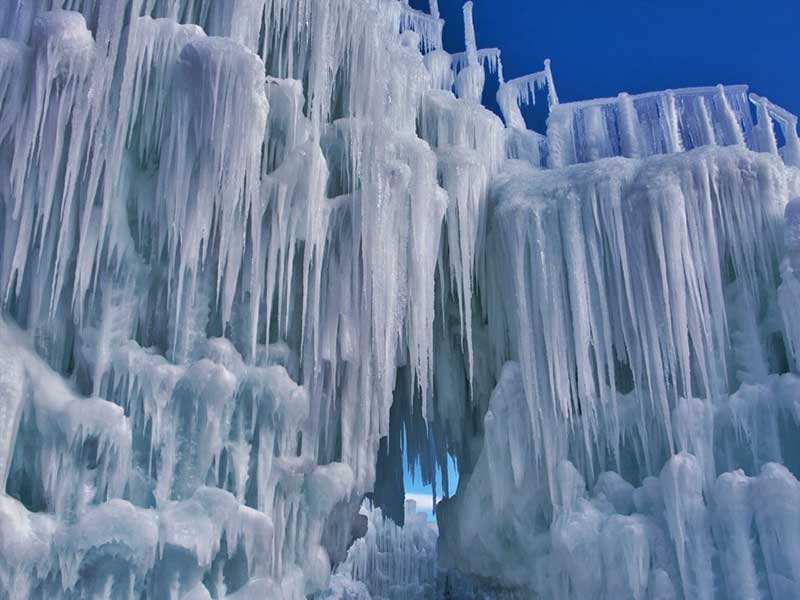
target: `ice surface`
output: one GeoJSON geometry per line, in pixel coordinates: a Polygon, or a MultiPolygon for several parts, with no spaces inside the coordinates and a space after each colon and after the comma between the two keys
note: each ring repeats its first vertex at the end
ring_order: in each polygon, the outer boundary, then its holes
{"type": "Polygon", "coordinates": [[[442,47],[442,22],[435,0],[427,14],[400,0],[6,0],[0,14],[0,598],[240,599],[478,597],[647,599],[792,598],[800,597],[800,445],[800,199],[800,148],[796,116],[741,86],[694,88],[560,103],[550,63],[529,76],[504,73],[498,48],[481,48],[469,1],[464,7],[465,51],[452,54],[442,47]],[[459,468],[458,492],[437,505],[438,529],[403,501],[401,470],[406,460],[438,496],[453,457],[459,468]],[[519,110],[547,88],[548,130],[529,131],[519,110]],[[487,73],[498,75],[502,120],[481,104],[487,73]]]}
{"type": "Polygon", "coordinates": [[[552,598],[645,598],[792,597],[797,594],[791,534],[777,542],[759,515],[782,520],[798,480],[784,464],[794,464],[798,375],[786,372],[787,355],[775,336],[792,343],[794,318],[786,313],[792,300],[795,203],[797,176],[777,159],[741,148],[707,148],[643,160],[606,159],[561,170],[539,170],[523,163],[509,163],[494,183],[488,246],[490,289],[515,291],[490,297],[489,322],[500,360],[513,357],[503,368],[486,414],[483,452],[472,474],[460,482],[457,495],[439,506],[440,558],[450,565],[552,598]],[[769,509],[762,493],[776,499],[769,509]],[[493,519],[480,517],[491,506],[493,519]],[[777,265],[784,259],[782,284],[777,265]]]}
{"type": "Polygon", "coordinates": [[[405,509],[405,524],[402,528],[384,516],[379,508],[361,507],[368,520],[367,532],[364,538],[357,539],[347,554],[347,560],[337,567],[332,579],[332,587],[321,597],[326,599],[357,600],[366,598],[391,600],[405,598],[420,598],[435,597],[437,581],[436,554],[436,526],[428,522],[425,514],[417,511],[414,501],[407,499],[405,509]]]}

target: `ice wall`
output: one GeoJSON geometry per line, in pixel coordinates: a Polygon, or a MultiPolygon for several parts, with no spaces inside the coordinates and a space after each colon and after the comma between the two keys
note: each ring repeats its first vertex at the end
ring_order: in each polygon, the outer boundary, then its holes
{"type": "MultiPolygon", "coordinates": [[[[3,331],[0,469],[2,485],[0,595],[7,597],[303,597],[326,587],[332,561],[341,560],[352,535],[351,522],[365,493],[373,489],[378,442],[387,432],[398,366],[408,365],[412,386],[426,402],[431,396],[435,276],[449,196],[438,184],[436,154],[417,134],[418,109],[433,84],[420,52],[441,46],[441,20],[389,0],[211,2],[151,1],[12,2],[0,8],[0,228],[3,331]]],[[[451,238],[476,229],[479,197],[469,198],[451,238]]],[[[429,122],[443,140],[462,131],[446,126],[447,109],[429,122]]],[[[465,261],[474,255],[474,232],[464,245],[465,261]]],[[[500,121],[491,116],[498,140],[503,136],[500,121]]]]}
{"type": "Polygon", "coordinates": [[[796,499],[800,452],[797,447],[800,276],[798,210],[800,154],[795,116],[740,86],[670,91],[577,103],[560,103],[549,61],[541,72],[505,79],[498,49],[480,49],[469,2],[464,11],[466,52],[451,55],[442,48],[442,20],[395,0],[10,0],[0,6],[0,596],[12,598],[302,598],[329,589],[331,569],[341,562],[339,583],[354,594],[431,593],[429,565],[411,558],[421,548],[430,555],[433,533],[413,518],[403,531],[381,515],[404,513],[391,485],[406,457],[436,489],[436,470],[455,455],[461,477],[457,495],[439,505],[439,564],[506,593],[561,598],[790,598],[798,596],[796,499]],[[520,109],[547,89],[548,132],[527,131],[520,109]],[[503,120],[480,105],[486,74],[499,76],[503,120]],[[357,508],[372,492],[381,504],[364,541],[346,550],[363,531],[357,508]],[[394,557],[389,573],[374,569],[375,548],[394,557]]]}
{"type": "Polygon", "coordinates": [[[797,305],[794,268],[796,212],[799,173],[772,155],[742,148],[705,148],[641,160],[612,158],[559,170],[538,170],[522,162],[509,162],[493,184],[488,246],[489,280],[478,287],[489,290],[489,325],[500,376],[486,412],[483,451],[470,477],[462,477],[456,496],[439,505],[440,561],[546,598],[793,598],[800,592],[796,548],[797,439],[800,378],[789,362],[795,357],[796,318],[787,307],[797,305]]]}

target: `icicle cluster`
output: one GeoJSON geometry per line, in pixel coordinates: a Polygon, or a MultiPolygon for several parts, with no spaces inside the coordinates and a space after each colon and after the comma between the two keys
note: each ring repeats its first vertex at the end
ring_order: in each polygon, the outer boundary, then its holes
{"type": "Polygon", "coordinates": [[[787,372],[796,348],[796,316],[787,312],[797,301],[793,256],[796,245],[796,202],[785,201],[798,193],[798,173],[775,158],[740,148],[708,148],[644,160],[610,159],[561,170],[541,170],[512,162],[494,181],[488,245],[489,280],[478,287],[488,292],[490,330],[498,366],[507,360],[486,412],[483,451],[472,474],[460,482],[457,495],[438,507],[444,564],[551,598],[793,598],[800,592],[800,581],[793,569],[800,548],[794,541],[798,481],[794,473],[800,376],[787,372]],[[493,518],[481,517],[491,507],[493,518]]]}
{"type": "Polygon", "coordinates": [[[455,456],[461,477],[457,494],[439,505],[439,563],[497,589],[554,598],[634,598],[797,597],[800,593],[798,512],[800,360],[800,207],[800,151],[794,115],[740,86],[681,90],[560,104],[548,60],[539,73],[505,81],[498,49],[478,49],[471,2],[464,5],[465,52],[454,56],[442,49],[442,21],[432,0],[430,16],[398,0],[8,0],[0,5],[0,592],[2,598],[304,598],[328,589],[332,567],[355,596],[446,593],[430,558],[436,532],[402,507],[402,463],[419,464],[426,484],[455,456]],[[520,108],[546,87],[550,112],[547,134],[527,130],[520,108]],[[498,98],[506,123],[480,104],[487,68],[501,80],[498,98]],[[364,524],[357,507],[372,492],[379,503],[366,536],[346,553],[364,524]],[[410,522],[402,531],[382,515],[410,522]],[[377,562],[391,548],[388,572],[377,562]]]}
{"type": "MultiPolygon", "coordinates": [[[[408,374],[407,420],[427,444],[426,418],[433,419],[436,288],[446,280],[461,309],[461,325],[470,321],[473,273],[483,231],[488,179],[503,163],[503,128],[499,119],[475,103],[465,115],[454,95],[435,83],[422,54],[448,56],[441,49],[442,21],[393,0],[257,0],[250,2],[131,0],[30,3],[13,0],[0,11],[0,230],[4,391],[0,407],[0,532],[0,595],[13,598],[56,597],[304,597],[326,587],[332,563],[342,559],[351,537],[351,518],[375,484],[378,443],[387,433],[399,372],[408,374]],[[465,188],[458,171],[474,176],[465,188]]],[[[435,460],[447,460],[444,437],[435,460]]]]}
{"type": "Polygon", "coordinates": [[[417,511],[414,500],[407,500],[405,507],[405,525],[400,527],[384,516],[379,508],[362,507],[362,516],[366,519],[367,527],[365,536],[355,541],[348,553],[347,560],[338,566],[332,578],[331,587],[321,598],[328,600],[338,599],[345,600],[369,599],[376,600],[399,600],[407,598],[435,598],[437,579],[436,554],[436,525],[428,522],[425,514],[417,511]]]}

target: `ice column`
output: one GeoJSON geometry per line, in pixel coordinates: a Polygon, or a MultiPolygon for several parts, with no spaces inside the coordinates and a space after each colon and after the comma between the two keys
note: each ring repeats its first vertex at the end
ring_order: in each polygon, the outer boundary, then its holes
{"type": "Polygon", "coordinates": [[[456,78],[455,85],[456,92],[459,98],[465,99],[480,104],[485,80],[485,72],[478,59],[478,55],[473,18],[473,3],[469,1],[463,5],[463,13],[467,62],[467,66],[459,72],[456,78]]]}

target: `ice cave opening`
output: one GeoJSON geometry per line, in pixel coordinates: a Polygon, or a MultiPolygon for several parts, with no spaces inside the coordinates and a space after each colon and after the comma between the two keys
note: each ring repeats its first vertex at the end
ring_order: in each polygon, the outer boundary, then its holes
{"type": "Polygon", "coordinates": [[[400,0],[5,0],[0,1],[0,599],[265,600],[533,599],[562,600],[793,600],[800,597],[800,150],[796,116],[742,85],[678,89],[571,102],[561,102],[549,59],[529,74],[504,72],[500,49],[479,47],[470,1],[462,9],[465,50],[444,48],[437,0],[421,11],[400,0]],[[429,486],[435,522],[413,501],[414,485],[429,486]],[[497,114],[481,102],[493,90],[497,114]],[[530,106],[548,114],[540,124],[530,106]]]}

